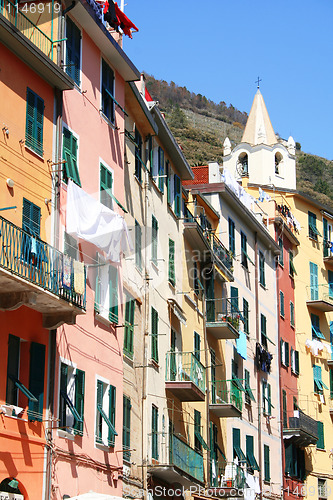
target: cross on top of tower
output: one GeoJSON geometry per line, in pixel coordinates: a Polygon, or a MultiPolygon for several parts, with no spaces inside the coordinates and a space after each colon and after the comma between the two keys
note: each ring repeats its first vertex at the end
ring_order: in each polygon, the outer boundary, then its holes
{"type": "Polygon", "coordinates": [[[259,85],[262,80],[262,79],[259,78],[259,75],[258,78],[255,83],[257,83],[257,87],[259,90],[260,85],[259,85]]]}

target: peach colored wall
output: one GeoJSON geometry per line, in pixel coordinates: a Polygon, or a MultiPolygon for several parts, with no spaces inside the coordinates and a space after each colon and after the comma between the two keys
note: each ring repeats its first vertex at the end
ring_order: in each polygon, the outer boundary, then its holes
{"type": "Polygon", "coordinates": [[[22,223],[22,216],[23,196],[41,207],[41,238],[49,242],[50,229],[51,225],[48,210],[43,200],[51,198],[51,177],[47,160],[52,158],[54,95],[53,88],[5,47],[0,44],[1,75],[0,86],[0,100],[1,104],[0,113],[0,207],[17,206],[15,210],[2,211],[0,215],[8,219],[21,227],[22,223]],[[25,139],[26,117],[26,98],[27,86],[44,100],[43,146],[44,150],[43,159],[18,142],[25,139]],[[14,179],[15,185],[13,189],[9,189],[6,184],[6,178],[14,179]],[[1,130],[3,126],[7,126],[9,131],[8,136],[1,130]]]}
{"type": "MultiPolygon", "coordinates": [[[[28,399],[19,391],[19,406],[23,407],[24,411],[19,418],[8,417],[3,414],[0,415],[0,482],[7,477],[15,477],[19,482],[19,486],[26,500],[32,500],[42,497],[45,441],[45,422],[28,422],[27,415],[28,399]]],[[[46,408],[48,344],[49,338],[49,332],[42,328],[42,314],[24,306],[14,311],[0,312],[0,350],[3,354],[2,358],[4,362],[0,363],[0,406],[6,402],[8,334],[16,335],[25,341],[21,342],[20,379],[25,386],[29,387],[29,357],[30,346],[32,341],[46,345],[45,361],[44,386],[44,413],[46,408]]]]}

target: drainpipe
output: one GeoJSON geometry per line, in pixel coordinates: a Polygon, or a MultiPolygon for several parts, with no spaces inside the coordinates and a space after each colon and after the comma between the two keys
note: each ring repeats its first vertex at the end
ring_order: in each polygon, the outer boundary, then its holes
{"type": "MultiPolygon", "coordinates": [[[[281,333],[279,315],[279,303],[277,299],[277,307],[278,329],[278,355],[279,377],[279,398],[281,403],[282,376],[281,373],[281,352],[280,345],[281,333]]],[[[282,452],[281,461],[282,468],[281,473],[282,496],[283,498],[284,480],[284,448],[283,429],[283,425],[282,408],[280,403],[280,423],[281,445],[281,454],[282,452]]],[[[280,270],[276,259],[276,275],[277,293],[277,297],[279,297],[280,270]]]]}
{"type": "MultiPolygon", "coordinates": [[[[203,317],[203,330],[204,336],[205,354],[206,376],[206,428],[207,442],[211,441],[210,440],[210,425],[209,404],[210,397],[209,376],[209,372],[208,368],[209,364],[208,353],[208,345],[206,323],[206,295],[204,289],[202,292],[203,317]]],[[[207,470],[206,468],[207,479],[206,483],[209,483],[210,469],[210,451],[206,449],[207,457],[207,470]]]]}
{"type": "MultiPolygon", "coordinates": [[[[257,371],[257,384],[258,406],[258,447],[259,469],[260,496],[260,500],[262,500],[263,481],[262,480],[262,450],[261,427],[261,395],[260,372],[260,367],[257,371]]],[[[256,323],[256,340],[260,343],[260,337],[259,314],[259,281],[258,258],[258,236],[256,231],[255,234],[255,301],[256,323]]]]}
{"type": "Polygon", "coordinates": [[[43,498],[46,500],[51,500],[52,473],[52,468],[53,452],[52,448],[53,442],[53,434],[52,425],[54,413],[54,397],[55,375],[56,347],[56,330],[52,329],[49,333],[49,345],[48,368],[48,379],[47,402],[47,408],[48,412],[47,419],[45,423],[46,449],[46,474],[43,498]]]}

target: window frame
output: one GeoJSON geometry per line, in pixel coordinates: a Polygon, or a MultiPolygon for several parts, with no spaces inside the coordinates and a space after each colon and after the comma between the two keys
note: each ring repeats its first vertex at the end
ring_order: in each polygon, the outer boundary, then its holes
{"type": "Polygon", "coordinates": [[[68,184],[68,180],[70,179],[80,187],[81,187],[81,183],[79,171],[79,148],[80,146],[79,135],[77,134],[65,124],[63,124],[62,133],[62,157],[65,163],[63,164],[62,173],[62,181],[66,184],[68,184]],[[66,133],[70,134],[70,138],[71,144],[70,149],[64,147],[66,133]],[[76,145],[75,158],[72,152],[73,146],[73,137],[76,145]],[[66,151],[69,156],[69,161],[66,157],[66,151]],[[70,159],[70,165],[68,164],[70,159]]]}
{"type": "Polygon", "coordinates": [[[131,359],[133,359],[134,351],[134,332],[135,310],[135,299],[130,296],[129,294],[125,293],[126,299],[125,305],[124,322],[124,354],[131,359]]]}
{"type": "Polygon", "coordinates": [[[284,319],[285,319],[285,308],[284,293],[281,289],[279,292],[279,301],[280,317],[284,319]]]}
{"type": "Polygon", "coordinates": [[[283,238],[279,237],[278,242],[278,243],[280,250],[280,255],[278,257],[278,262],[279,264],[283,269],[284,265],[284,253],[283,238]]]}
{"type": "Polygon", "coordinates": [[[152,412],[151,417],[152,415],[151,426],[151,437],[152,435],[151,444],[151,449],[152,459],[155,460],[159,460],[158,431],[158,427],[159,414],[158,407],[153,404],[152,405],[152,412]]]}
{"type": "Polygon", "coordinates": [[[151,307],[151,358],[154,362],[158,364],[159,363],[158,344],[158,328],[159,316],[157,310],[153,307],[151,307]]]}
{"type": "Polygon", "coordinates": [[[58,436],[69,438],[77,434],[82,436],[84,423],[84,408],[85,386],[85,371],[78,369],[76,364],[66,358],[60,357],[59,359],[58,392],[58,409],[59,425],[62,429],[58,429],[58,436]],[[78,374],[81,374],[82,391],[79,395],[79,385],[78,374]],[[69,415],[67,412],[67,408],[68,408],[73,419],[72,426],[71,424],[71,419],[68,426],[67,424],[69,415]],[[63,372],[66,377],[66,393],[64,393],[63,378],[63,372]],[[67,369],[63,371],[63,367],[67,369]]]}
{"type": "MultiPolygon", "coordinates": [[[[82,31],[74,22],[70,17],[66,16],[65,34],[66,38],[65,43],[65,63],[66,61],[65,70],[66,74],[71,77],[76,85],[80,88],[81,84],[82,68],[82,31]],[[70,37],[68,35],[68,23],[71,23],[74,29],[79,35],[79,50],[76,46],[76,57],[78,55],[79,60],[78,65],[74,59],[73,54],[69,62],[68,53],[68,45],[70,37]]],[[[73,49],[73,45],[75,45],[76,41],[72,39],[71,46],[72,51],[73,49]]]]}
{"type": "Polygon", "coordinates": [[[264,482],[270,483],[271,479],[270,470],[270,448],[268,445],[264,444],[264,482]]]}
{"type": "Polygon", "coordinates": [[[45,107],[44,100],[36,93],[31,89],[27,86],[26,99],[26,117],[25,140],[25,146],[41,157],[43,157],[44,152],[43,147],[43,139],[44,117],[44,111],[45,107]],[[28,133],[30,126],[32,134],[28,133]],[[40,134],[40,140],[37,139],[40,134]],[[32,101],[33,98],[33,105],[32,101]]]}
{"type": "Polygon", "coordinates": [[[100,195],[99,200],[101,204],[102,204],[113,211],[113,204],[114,196],[113,192],[114,180],[114,172],[105,162],[100,159],[100,163],[99,161],[100,166],[99,189],[100,195]],[[110,175],[111,177],[111,188],[107,186],[107,183],[106,183],[102,183],[102,174],[102,169],[104,169],[106,173],[110,175]],[[108,204],[103,202],[103,196],[107,195],[108,197],[108,204]],[[102,189],[102,184],[103,184],[107,187],[103,188],[102,189]]]}
{"type": "Polygon", "coordinates": [[[264,288],[266,288],[265,273],[265,257],[263,252],[259,251],[259,281],[260,285],[264,288]]]}
{"type": "Polygon", "coordinates": [[[103,377],[96,375],[95,392],[96,396],[95,413],[96,414],[95,421],[95,432],[94,437],[95,447],[104,447],[109,448],[115,446],[115,437],[119,435],[116,430],[116,424],[115,420],[116,412],[116,387],[112,385],[109,381],[103,377]],[[102,405],[98,402],[99,396],[99,388],[102,383],[103,394],[102,397],[102,405]],[[98,427],[101,426],[101,436],[98,427]],[[105,436],[107,429],[107,439],[105,436]]]}
{"type": "Polygon", "coordinates": [[[123,394],[123,460],[130,463],[131,456],[131,452],[130,448],[131,444],[131,410],[132,406],[131,402],[131,398],[123,394]]]}
{"type": "Polygon", "coordinates": [[[310,211],[308,211],[308,233],[309,238],[315,241],[318,241],[318,236],[322,237],[321,236],[321,235],[317,228],[317,215],[310,211]]]}
{"type": "Polygon", "coordinates": [[[249,303],[243,296],[243,316],[244,322],[243,320],[244,330],[244,334],[245,332],[248,336],[249,334],[249,303]]]}
{"type": "Polygon", "coordinates": [[[175,241],[170,238],[169,237],[168,243],[169,241],[169,248],[168,269],[168,280],[170,284],[174,287],[175,287],[176,283],[175,260],[175,256],[176,252],[175,245],[175,241]]]}
{"type": "Polygon", "coordinates": [[[115,72],[108,62],[102,57],[101,59],[100,80],[101,106],[101,114],[105,117],[107,121],[113,125],[115,124],[115,72]],[[110,91],[110,82],[104,82],[103,75],[103,69],[110,73],[109,78],[111,75],[112,85],[112,91],[110,91]],[[110,110],[105,109],[110,106],[110,110]],[[102,94],[105,92],[106,96],[102,94]]]}
{"type": "Polygon", "coordinates": [[[233,255],[231,256],[235,256],[235,224],[233,220],[229,217],[228,218],[228,224],[229,244],[229,252],[233,255]]]}

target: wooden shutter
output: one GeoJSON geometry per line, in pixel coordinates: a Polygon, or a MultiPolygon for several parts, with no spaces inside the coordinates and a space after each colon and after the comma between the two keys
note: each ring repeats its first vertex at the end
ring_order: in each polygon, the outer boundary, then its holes
{"type": "Polygon", "coordinates": [[[270,449],[268,445],[264,445],[264,481],[270,482],[270,449]]]}
{"type": "Polygon", "coordinates": [[[109,300],[110,304],[109,311],[109,320],[114,323],[118,324],[118,272],[116,267],[109,265],[109,300]]]}
{"type": "Polygon", "coordinates": [[[324,438],[324,426],[323,422],[317,421],[317,427],[318,435],[317,448],[320,449],[325,449],[324,438]]]}
{"type": "Polygon", "coordinates": [[[311,300],[318,300],[318,267],[316,263],[310,262],[310,284],[311,296],[311,300]]]}
{"type": "Polygon", "coordinates": [[[298,375],[299,375],[299,353],[296,349],[294,353],[295,357],[295,374],[298,375]]]}
{"type": "Polygon", "coordinates": [[[163,193],[164,191],[164,152],[162,148],[160,146],[158,149],[158,186],[161,192],[163,193]]]}
{"type": "Polygon", "coordinates": [[[19,368],[20,346],[20,341],[19,337],[9,334],[8,339],[8,347],[7,370],[7,377],[6,400],[7,403],[17,405],[17,392],[18,390],[13,379],[18,379],[19,375],[19,368]]]}
{"type": "MultiPolygon", "coordinates": [[[[116,388],[110,384],[109,389],[109,419],[114,428],[115,428],[115,424],[116,404],[116,388]]],[[[108,435],[108,440],[110,445],[114,447],[114,442],[115,436],[110,427],[109,426],[108,435]]]]}
{"type": "Polygon", "coordinates": [[[124,460],[129,461],[130,459],[130,444],[131,422],[131,401],[129,397],[123,396],[123,447],[124,451],[123,456],[124,460]]]}
{"type": "Polygon", "coordinates": [[[29,419],[34,420],[42,421],[43,417],[44,384],[45,360],[45,345],[38,343],[32,342],[30,348],[30,365],[29,386],[29,390],[38,401],[36,402],[29,400],[29,419]]]}
{"type": "Polygon", "coordinates": [[[152,406],[152,457],[153,459],[158,460],[158,410],[153,404],[152,406]]]}
{"type": "Polygon", "coordinates": [[[36,96],[36,112],[35,110],[36,116],[35,124],[36,136],[36,142],[35,151],[42,156],[43,154],[43,129],[44,107],[44,101],[38,96],[36,96]]]}
{"type": "Polygon", "coordinates": [[[201,342],[200,335],[196,332],[194,332],[194,355],[199,362],[200,360],[200,346],[201,342]]]}
{"type": "Polygon", "coordinates": [[[81,186],[77,163],[78,143],[77,139],[68,129],[64,127],[63,130],[63,158],[66,162],[64,165],[64,181],[66,182],[71,178],[77,185],[81,186]]]}
{"type": "Polygon", "coordinates": [[[281,290],[280,293],[280,314],[284,319],[285,314],[284,301],[284,294],[281,290]]]}
{"type": "Polygon", "coordinates": [[[103,420],[100,411],[99,413],[99,408],[103,408],[103,382],[99,380],[97,380],[97,388],[96,409],[97,418],[96,427],[96,436],[97,442],[101,443],[102,441],[102,424],[103,420]]]}
{"type": "Polygon", "coordinates": [[[112,174],[105,166],[101,164],[100,167],[100,202],[109,208],[112,209],[112,187],[113,183],[112,174]]]}
{"type": "Polygon", "coordinates": [[[285,390],[282,390],[282,394],[283,412],[283,427],[286,428],[288,427],[287,414],[287,395],[285,390]]]}
{"type": "Polygon", "coordinates": [[[236,458],[237,454],[235,449],[240,448],[240,429],[237,428],[233,428],[233,458],[236,458]]]}
{"type": "Polygon", "coordinates": [[[284,256],[283,241],[280,237],[278,241],[280,250],[279,260],[279,264],[283,267],[284,263],[284,256]]]}
{"type": "Polygon", "coordinates": [[[169,265],[168,274],[169,281],[174,287],[175,283],[175,243],[173,240],[169,239],[169,265]]]}
{"type": "Polygon", "coordinates": [[[235,225],[233,221],[229,218],[228,220],[229,236],[229,251],[232,252],[233,256],[235,253],[235,225]]]}
{"type": "Polygon", "coordinates": [[[328,241],[328,224],[327,219],[323,218],[323,236],[324,240],[323,243],[323,247],[324,257],[328,257],[329,253],[329,249],[327,248],[326,244],[328,241]]]}
{"type": "Polygon", "coordinates": [[[26,127],[25,144],[29,147],[33,147],[34,142],[35,138],[35,93],[28,88],[27,87],[27,92],[26,123],[26,127]]]}
{"type": "Polygon", "coordinates": [[[285,364],[288,368],[289,366],[289,343],[287,342],[285,342],[285,364]]]}
{"type": "Polygon", "coordinates": [[[333,271],[329,270],[328,271],[328,276],[329,294],[329,298],[332,299],[333,297],[333,271]]]}
{"type": "Polygon", "coordinates": [[[174,177],[174,211],[177,217],[180,217],[181,213],[181,182],[179,177],[175,174],[174,177]]]}
{"type": "Polygon", "coordinates": [[[262,252],[259,252],[259,258],[260,276],[260,284],[265,287],[265,260],[264,256],[262,252]]]}
{"type": "MultiPolygon", "coordinates": [[[[68,368],[67,364],[63,363],[61,363],[60,372],[60,393],[67,395],[67,386],[68,372],[68,368]]],[[[67,422],[66,419],[66,402],[64,397],[60,394],[59,419],[60,417],[60,427],[65,427],[67,422]]]]}
{"type": "Polygon", "coordinates": [[[231,286],[230,288],[231,298],[231,313],[234,314],[238,313],[239,309],[238,298],[238,288],[236,287],[231,286]]]}
{"type": "Polygon", "coordinates": [[[135,263],[140,270],[142,269],[142,231],[140,226],[138,222],[136,220],[135,222],[135,263]]]}
{"type": "Polygon", "coordinates": [[[153,308],[151,310],[151,355],[152,359],[158,362],[159,359],[158,354],[158,315],[157,311],[153,308]]]}
{"type": "Polygon", "coordinates": [[[82,422],[75,420],[74,429],[79,433],[83,432],[84,408],[84,404],[85,382],[85,372],[81,370],[77,369],[75,376],[75,408],[80,416],[82,420],[82,422]]]}

